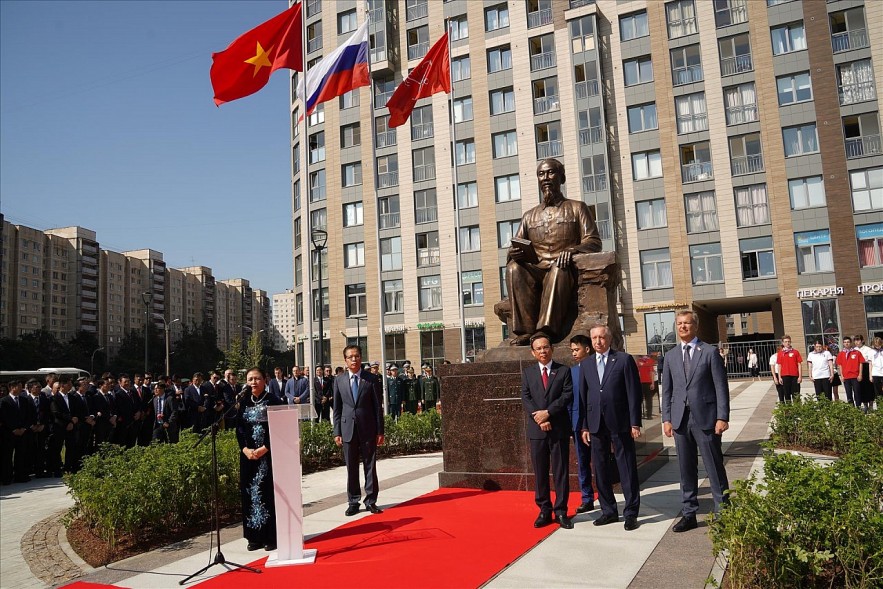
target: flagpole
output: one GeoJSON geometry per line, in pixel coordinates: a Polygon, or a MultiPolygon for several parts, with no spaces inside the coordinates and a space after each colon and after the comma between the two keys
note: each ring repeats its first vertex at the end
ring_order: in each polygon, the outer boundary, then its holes
{"type": "Polygon", "coordinates": [[[385,337],[384,295],[381,265],[379,195],[378,190],[376,142],[375,93],[371,56],[371,11],[370,2],[366,0],[366,17],[369,21],[368,46],[369,98],[371,129],[371,140],[373,172],[372,176],[375,211],[375,243],[378,259],[376,264],[378,285],[380,352],[381,362],[380,371],[383,390],[383,402],[384,416],[389,412],[388,386],[386,375],[387,357],[386,359],[385,337]]]}
{"type": "Polygon", "coordinates": [[[454,89],[451,46],[450,21],[446,18],[446,29],[448,49],[448,68],[451,78],[451,91],[449,95],[449,102],[451,126],[451,140],[452,148],[454,196],[456,258],[457,284],[457,294],[460,325],[460,336],[461,362],[466,363],[466,334],[465,313],[463,299],[463,289],[462,268],[460,234],[459,198],[458,191],[458,171],[456,147],[456,118],[454,108],[454,89]]]}

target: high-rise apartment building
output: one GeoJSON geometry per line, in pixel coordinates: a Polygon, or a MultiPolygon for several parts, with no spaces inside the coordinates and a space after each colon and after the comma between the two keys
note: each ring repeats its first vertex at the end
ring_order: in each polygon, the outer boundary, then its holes
{"type": "Polygon", "coordinates": [[[566,196],[581,199],[593,207],[605,250],[616,250],[625,276],[617,294],[627,351],[660,350],[673,339],[674,310],[690,306],[701,315],[701,336],[711,342],[727,339],[727,325],[717,317],[758,314],[774,334],[789,333],[796,341],[836,343],[842,333],[883,333],[883,161],[878,98],[883,77],[883,44],[871,32],[883,29],[883,3],[870,1],[760,0],[671,1],[557,0],[480,1],[372,0],[367,15],[360,1],[305,2],[307,63],[312,66],[344,41],[366,18],[370,19],[372,85],[320,105],[301,125],[303,106],[292,93],[292,185],[295,287],[298,363],[317,357],[302,342],[318,338],[317,314],[322,311],[325,346],[334,360],[345,343],[360,339],[373,359],[425,361],[461,360],[461,336],[469,357],[479,348],[496,346],[507,335],[492,306],[507,294],[502,275],[509,241],[525,211],[539,202],[534,169],[541,158],[554,157],[566,164],[566,196]],[[419,100],[407,124],[389,130],[386,100],[446,29],[450,30],[452,93],[419,100]],[[314,229],[328,231],[321,261],[310,238],[314,229]]]}

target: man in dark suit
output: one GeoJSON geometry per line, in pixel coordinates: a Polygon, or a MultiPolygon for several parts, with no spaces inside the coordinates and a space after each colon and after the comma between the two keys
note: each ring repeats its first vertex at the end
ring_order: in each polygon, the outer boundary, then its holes
{"type": "MultiPolygon", "coordinates": [[[[282,369],[278,366],[274,368],[274,378],[268,380],[268,385],[269,393],[274,395],[279,399],[284,401],[285,399],[284,394],[286,379],[284,378],[282,369]]],[[[294,368],[296,373],[299,367],[295,366],[294,368]]]]}
{"type": "Polygon", "coordinates": [[[73,472],[77,471],[79,464],[78,445],[78,432],[77,428],[80,421],[78,416],[81,412],[78,402],[78,396],[73,392],[72,387],[71,376],[62,374],[59,378],[59,390],[52,395],[50,407],[53,418],[53,436],[50,441],[52,447],[53,467],[53,474],[61,477],[61,466],[60,457],[62,445],[64,447],[64,472],[73,472]]]}
{"type": "Polygon", "coordinates": [[[225,415],[224,419],[225,429],[235,429],[236,419],[235,412],[229,410],[229,408],[236,404],[238,396],[242,389],[242,385],[238,384],[238,376],[236,371],[228,368],[224,373],[224,379],[218,384],[223,398],[225,410],[225,415]]]}
{"type": "Polygon", "coordinates": [[[522,401],[526,416],[526,429],[535,477],[535,500],[540,512],[533,527],[542,527],[551,523],[553,509],[560,527],[571,530],[573,525],[567,514],[567,504],[569,493],[569,439],[572,433],[569,410],[573,399],[573,389],[570,369],[552,360],[552,344],[547,336],[539,334],[531,338],[531,352],[538,364],[531,363],[522,370],[522,401]],[[549,480],[550,462],[554,479],[556,498],[554,506],[551,502],[549,480]]]}
{"type": "Polygon", "coordinates": [[[325,372],[322,366],[317,366],[313,380],[314,394],[313,404],[316,414],[315,421],[330,421],[330,411],[333,400],[332,393],[332,381],[331,377],[326,377],[325,372]]]}
{"type": "Polygon", "coordinates": [[[127,374],[119,374],[119,385],[114,392],[114,408],[117,419],[114,431],[113,440],[115,444],[129,448],[134,447],[137,438],[138,428],[140,429],[142,413],[140,408],[141,404],[140,398],[134,400],[133,393],[130,389],[130,380],[127,374]]]}
{"type": "Polygon", "coordinates": [[[730,405],[728,384],[723,360],[715,348],[697,338],[698,318],[692,310],[679,311],[676,316],[676,330],[681,343],[666,353],[662,381],[662,405],[663,433],[668,437],[674,436],[679,465],[683,507],[682,517],[673,527],[673,532],[683,532],[697,527],[696,513],[698,509],[698,465],[697,450],[701,453],[711,486],[715,513],[719,511],[726,498],[725,493],[728,488],[728,478],[724,467],[721,443],[723,434],[728,428],[730,405]]]}
{"type": "Polygon", "coordinates": [[[594,510],[594,491],[592,487],[591,464],[591,448],[582,441],[579,425],[579,420],[581,404],[580,399],[582,388],[582,382],[580,364],[592,351],[591,339],[582,334],[578,334],[570,339],[570,349],[574,364],[571,368],[571,374],[573,385],[573,399],[570,409],[574,445],[577,459],[578,473],[581,495],[581,503],[576,512],[580,514],[594,510]]]}
{"type": "Polygon", "coordinates": [[[208,390],[204,386],[204,376],[200,371],[193,375],[191,383],[184,391],[184,401],[189,420],[195,433],[201,434],[207,425],[204,415],[207,409],[207,404],[210,403],[208,390]]]}
{"type": "Polygon", "coordinates": [[[22,394],[23,386],[21,382],[17,380],[9,381],[9,394],[0,399],[0,484],[7,485],[13,482],[26,482],[30,480],[30,474],[33,456],[32,449],[32,433],[30,428],[34,423],[36,413],[31,402],[22,394]]]}
{"type": "Polygon", "coordinates": [[[50,409],[50,396],[42,394],[40,382],[35,379],[30,379],[26,384],[28,395],[34,407],[36,419],[32,427],[34,446],[34,473],[39,479],[50,475],[46,471],[47,443],[52,419],[50,409]]]}
{"type": "Polygon", "coordinates": [[[94,439],[94,444],[96,448],[103,443],[111,442],[116,421],[113,409],[114,398],[110,388],[110,383],[106,380],[102,378],[96,380],[97,392],[87,397],[87,402],[90,414],[95,416],[94,439]]]}
{"type": "Polygon", "coordinates": [[[624,528],[628,531],[637,529],[640,500],[635,441],[641,434],[642,421],[641,416],[642,391],[636,363],[630,355],[610,349],[612,338],[608,326],[594,326],[590,332],[594,354],[583,360],[580,366],[583,380],[580,423],[583,441],[590,444],[602,515],[592,523],[599,526],[619,521],[617,505],[609,470],[605,466],[605,455],[613,442],[625,502],[623,513],[625,519],[624,528]]]}
{"type": "Polygon", "coordinates": [[[362,351],[360,346],[352,345],[345,348],[343,354],[347,369],[335,378],[333,384],[333,433],[336,446],[342,446],[347,468],[347,483],[348,507],[345,514],[351,516],[358,513],[361,494],[359,479],[359,463],[361,458],[365,477],[365,507],[374,514],[383,512],[376,504],[379,486],[376,470],[376,448],[384,442],[383,392],[380,378],[362,369],[362,351]]]}

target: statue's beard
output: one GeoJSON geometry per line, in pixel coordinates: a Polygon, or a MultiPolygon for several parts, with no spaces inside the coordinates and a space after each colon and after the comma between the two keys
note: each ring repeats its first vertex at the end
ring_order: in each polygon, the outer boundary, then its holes
{"type": "Polygon", "coordinates": [[[560,193],[553,188],[555,187],[551,186],[543,186],[542,189],[544,204],[548,205],[550,204],[554,204],[559,198],[560,193]]]}

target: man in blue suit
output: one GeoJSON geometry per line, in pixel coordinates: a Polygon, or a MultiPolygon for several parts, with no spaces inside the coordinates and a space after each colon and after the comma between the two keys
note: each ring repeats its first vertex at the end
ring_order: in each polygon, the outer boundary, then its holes
{"type": "Polygon", "coordinates": [[[573,438],[578,467],[578,477],[581,493],[581,505],[575,510],[579,514],[594,510],[594,491],[592,487],[591,472],[591,448],[582,441],[579,426],[579,420],[581,404],[580,397],[583,387],[581,378],[580,363],[589,355],[592,350],[591,340],[585,335],[579,334],[570,339],[570,347],[574,364],[571,368],[571,373],[573,385],[573,401],[570,408],[573,433],[573,438]]]}
{"type": "Polygon", "coordinates": [[[378,514],[383,512],[376,504],[379,488],[378,477],[376,471],[376,448],[384,443],[383,391],[380,377],[362,368],[362,351],[360,346],[352,345],[345,348],[343,354],[347,368],[333,380],[333,434],[336,445],[342,447],[346,465],[348,505],[345,515],[352,516],[358,514],[361,495],[359,476],[359,463],[363,465],[365,480],[365,506],[370,513],[378,514]]]}
{"type": "Polygon", "coordinates": [[[636,363],[630,355],[610,349],[612,338],[610,330],[607,326],[595,326],[590,330],[591,343],[595,353],[582,361],[580,368],[583,381],[580,422],[583,441],[590,445],[595,465],[595,479],[602,511],[602,515],[592,523],[598,527],[619,521],[618,511],[609,469],[603,467],[605,454],[613,443],[625,501],[623,513],[625,519],[624,530],[630,531],[638,528],[638,516],[640,501],[635,442],[641,435],[642,420],[641,415],[642,392],[636,363]]]}
{"type": "Polygon", "coordinates": [[[701,453],[711,486],[715,512],[720,512],[728,486],[728,478],[724,467],[721,443],[723,432],[728,429],[730,405],[726,368],[720,355],[714,347],[698,339],[698,318],[692,310],[683,310],[676,314],[676,330],[681,343],[666,353],[662,381],[662,405],[663,433],[668,437],[674,436],[680,471],[683,508],[682,517],[673,527],[673,532],[684,532],[697,527],[696,513],[698,509],[698,463],[697,450],[701,453]]]}

